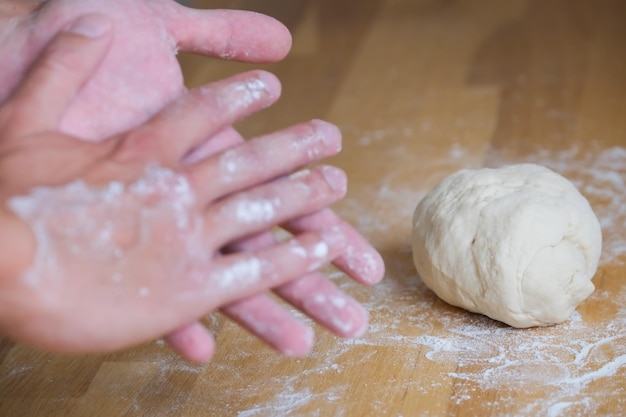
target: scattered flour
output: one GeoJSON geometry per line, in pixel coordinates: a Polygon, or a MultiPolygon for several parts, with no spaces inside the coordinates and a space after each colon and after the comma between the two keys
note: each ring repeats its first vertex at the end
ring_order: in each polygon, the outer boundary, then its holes
{"type": "MultiPolygon", "coordinates": [[[[363,302],[371,317],[370,331],[362,338],[354,340],[332,339],[306,360],[281,359],[269,350],[260,352],[257,345],[248,350],[244,343],[232,345],[224,360],[212,362],[205,367],[189,367],[182,361],[160,362],[173,355],[162,352],[162,343],[156,344],[153,363],[161,369],[162,377],[144,389],[166,387],[173,407],[155,415],[217,415],[244,417],[279,416],[348,416],[357,407],[367,415],[405,417],[428,414],[418,409],[403,414],[390,411],[390,399],[400,392],[431,405],[440,391],[449,389],[453,402],[447,415],[457,415],[461,409],[467,415],[517,416],[579,417],[593,415],[626,416],[626,388],[622,385],[626,374],[626,287],[619,276],[602,276],[603,284],[587,301],[603,308],[602,319],[589,320],[583,306],[566,322],[558,326],[520,330],[508,327],[478,315],[473,315],[442,303],[418,279],[411,260],[410,233],[394,237],[393,232],[409,230],[411,212],[426,190],[404,183],[392,172],[360,193],[369,203],[347,200],[340,210],[350,218],[358,220],[357,227],[368,236],[392,244],[387,255],[387,277],[374,289],[361,287],[337,273],[330,274],[342,288],[363,302]],[[174,394],[168,381],[171,374],[186,375],[193,383],[194,391],[174,394]],[[379,353],[383,350],[397,350],[399,354],[391,362],[380,364],[379,353]],[[380,375],[369,368],[393,367],[395,371],[380,375]],[[363,397],[372,399],[366,405],[362,404],[363,397]],[[233,368],[235,361],[246,365],[233,368]],[[610,399],[613,408],[604,408],[610,399]],[[356,380],[354,368],[360,369],[356,380]]],[[[626,261],[626,238],[622,234],[626,225],[626,148],[610,148],[588,153],[573,148],[562,152],[540,150],[523,160],[543,164],[571,179],[590,200],[603,228],[604,243],[600,269],[626,261]]],[[[441,165],[441,177],[456,169],[481,165],[464,146],[454,145],[441,165]]],[[[486,165],[523,162],[492,153],[486,165]]],[[[12,362],[19,375],[5,375],[5,384],[14,384],[18,376],[31,372],[12,362]]],[[[208,327],[219,337],[222,325],[235,326],[212,317],[208,327]]],[[[138,402],[132,406],[133,410],[149,409],[150,404],[138,402]]],[[[152,361],[143,351],[141,358],[120,358],[128,360],[152,361]]],[[[140,380],[146,365],[134,367],[140,380]]],[[[249,274],[251,266],[238,265],[244,270],[249,274]]],[[[383,134],[371,138],[383,141],[383,134]]],[[[415,158],[405,151],[406,158],[415,158]]],[[[432,166],[440,161],[428,161],[432,166]]]]}
{"type": "MultiPolygon", "coordinates": [[[[418,280],[411,263],[409,234],[402,254],[392,254],[385,280],[373,290],[363,289],[348,280],[339,280],[343,289],[352,294],[360,295],[371,316],[370,332],[358,340],[337,340],[329,350],[315,352],[313,365],[306,372],[325,375],[340,383],[314,393],[301,376],[287,375],[276,377],[272,391],[277,392],[266,403],[232,414],[241,417],[273,415],[315,416],[328,409],[340,410],[331,415],[341,416],[351,409],[349,390],[344,384],[357,383],[343,378],[345,369],[376,362],[377,348],[402,348],[402,368],[411,367],[410,377],[393,377],[388,380],[369,381],[379,387],[368,411],[381,416],[393,415],[383,399],[391,397],[392,393],[403,392],[428,398],[452,378],[452,401],[462,408],[474,404],[477,396],[484,399],[481,410],[475,410],[474,415],[480,415],[488,408],[491,415],[503,417],[544,415],[548,417],[602,415],[620,416],[626,414],[626,387],[621,386],[626,372],[626,287],[611,293],[598,289],[587,302],[610,306],[600,321],[586,321],[584,313],[575,312],[569,321],[557,326],[519,330],[500,324],[482,316],[469,314],[444,304],[418,280]],[[441,370],[441,378],[430,380],[423,378],[420,369],[434,366],[441,370]],[[610,398],[614,408],[608,412],[603,407],[610,398]],[[518,396],[520,390],[529,393],[527,397],[518,396]],[[369,356],[353,355],[365,350],[369,356]],[[525,403],[520,398],[534,398],[525,403]],[[406,351],[414,351],[414,355],[406,355],[406,351]]],[[[590,200],[603,228],[604,243],[601,265],[620,264],[625,261],[626,239],[620,234],[626,225],[626,148],[613,148],[585,154],[575,148],[568,151],[552,152],[541,150],[523,160],[545,165],[571,179],[590,200]]],[[[378,211],[367,205],[348,201],[345,206],[350,218],[358,219],[357,227],[367,235],[385,235],[410,222],[411,213],[417,202],[427,191],[397,185],[391,173],[369,192],[372,201],[382,201],[389,210],[378,211]]],[[[459,163],[467,152],[461,145],[453,145],[448,158],[450,164],[459,163]]],[[[519,161],[492,154],[488,161],[490,167],[519,161]]],[[[254,387],[246,386],[247,395],[254,395],[254,387]]],[[[415,409],[412,415],[426,415],[415,409]]],[[[382,135],[372,135],[376,139],[382,139],[382,135]]],[[[371,143],[363,139],[362,146],[371,143]]],[[[459,410],[449,410],[451,416],[459,410]]],[[[465,158],[466,164],[475,162],[465,158]]]]}

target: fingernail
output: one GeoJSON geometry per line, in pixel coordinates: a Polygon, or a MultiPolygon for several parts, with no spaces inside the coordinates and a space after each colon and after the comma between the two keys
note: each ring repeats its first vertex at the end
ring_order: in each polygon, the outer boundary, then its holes
{"type": "Polygon", "coordinates": [[[98,14],[91,14],[80,17],[76,20],[68,27],[67,32],[91,38],[96,38],[101,37],[110,31],[111,27],[111,23],[109,19],[102,15],[98,14]]]}
{"type": "Polygon", "coordinates": [[[345,173],[341,170],[337,168],[330,166],[323,166],[322,169],[322,173],[327,182],[333,190],[338,192],[345,193],[347,189],[347,179],[345,173]]]}

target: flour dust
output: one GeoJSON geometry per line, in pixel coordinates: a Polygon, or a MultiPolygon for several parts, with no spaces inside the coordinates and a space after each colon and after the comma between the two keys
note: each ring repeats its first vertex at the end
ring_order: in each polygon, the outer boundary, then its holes
{"type": "MultiPolygon", "coordinates": [[[[527,329],[514,329],[478,315],[474,315],[444,304],[421,283],[411,263],[410,243],[408,239],[397,254],[387,259],[387,277],[374,290],[362,288],[347,280],[337,280],[342,288],[363,301],[371,316],[370,331],[358,340],[336,340],[331,349],[315,352],[316,362],[307,372],[325,376],[340,383],[315,393],[306,383],[306,375],[281,375],[271,382],[278,395],[260,396],[271,399],[252,408],[232,413],[240,417],[273,415],[316,416],[305,406],[318,403],[325,404],[324,409],[339,409],[335,416],[347,415],[342,410],[350,410],[349,390],[356,382],[341,378],[347,368],[374,366],[378,349],[397,347],[404,369],[410,366],[410,377],[370,382],[378,385],[378,398],[372,398],[368,412],[381,416],[398,415],[390,413],[384,399],[398,392],[408,392],[428,398],[452,379],[452,401],[460,408],[476,406],[476,398],[486,398],[478,402],[496,416],[569,416],[608,415],[603,407],[610,398],[613,416],[626,415],[626,388],[621,385],[626,373],[626,287],[619,285],[616,291],[597,290],[587,302],[605,306],[606,313],[602,319],[588,320],[583,312],[575,312],[569,321],[557,326],[527,329]],[[419,370],[438,368],[441,378],[426,380],[419,370]]],[[[590,201],[602,225],[604,241],[601,265],[620,264],[625,261],[626,241],[623,232],[626,225],[626,148],[612,148],[586,154],[574,148],[563,152],[540,151],[521,160],[512,160],[496,154],[489,161],[490,166],[523,162],[532,162],[542,164],[571,179],[590,201]]],[[[411,214],[417,202],[428,191],[418,186],[398,186],[392,173],[370,188],[369,198],[387,205],[388,210],[377,212],[368,205],[347,202],[344,206],[351,219],[358,219],[357,227],[369,237],[410,225],[411,214]]],[[[457,144],[452,147],[443,168],[475,168],[477,164],[463,147],[457,144]]],[[[376,133],[361,140],[365,146],[385,135],[376,133]]],[[[253,387],[246,386],[247,395],[255,395],[253,387]]],[[[416,410],[412,415],[429,415],[416,410]]]]}

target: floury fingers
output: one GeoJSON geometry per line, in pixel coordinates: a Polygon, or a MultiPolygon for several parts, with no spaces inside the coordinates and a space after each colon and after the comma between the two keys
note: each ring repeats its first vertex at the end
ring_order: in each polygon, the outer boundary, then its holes
{"type": "Polygon", "coordinates": [[[118,303],[134,303],[143,298],[146,302],[157,302],[164,307],[175,307],[181,311],[189,308],[189,316],[199,315],[199,305],[206,306],[205,314],[219,306],[213,305],[216,292],[228,300],[237,300],[285,283],[314,270],[338,257],[347,245],[346,233],[343,227],[332,227],[320,231],[304,233],[255,251],[216,256],[221,247],[208,237],[211,233],[206,226],[203,211],[198,209],[196,197],[186,177],[169,169],[153,165],[146,169],[144,175],[131,184],[112,182],[101,188],[90,187],[81,180],[63,186],[34,188],[30,194],[11,198],[8,202],[10,209],[29,225],[37,241],[36,255],[31,266],[24,272],[23,283],[40,294],[41,298],[51,304],[63,301],[54,299],[54,290],[46,294],[44,289],[65,284],[66,277],[81,277],[83,281],[73,282],[73,291],[81,293],[80,287],[98,285],[109,290],[107,294],[118,303]],[[289,256],[295,249],[299,256],[289,256]]]}

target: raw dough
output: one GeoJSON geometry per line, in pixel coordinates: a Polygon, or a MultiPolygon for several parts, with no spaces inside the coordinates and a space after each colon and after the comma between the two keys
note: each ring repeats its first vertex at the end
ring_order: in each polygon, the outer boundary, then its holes
{"type": "Polygon", "coordinates": [[[496,169],[462,170],[444,179],[418,204],[413,217],[413,257],[415,265],[424,283],[446,302],[520,328],[555,324],[567,320],[576,307],[595,290],[591,280],[597,269],[602,243],[601,229],[598,220],[587,201],[567,179],[544,167],[532,164],[519,164],[496,169]]]}

